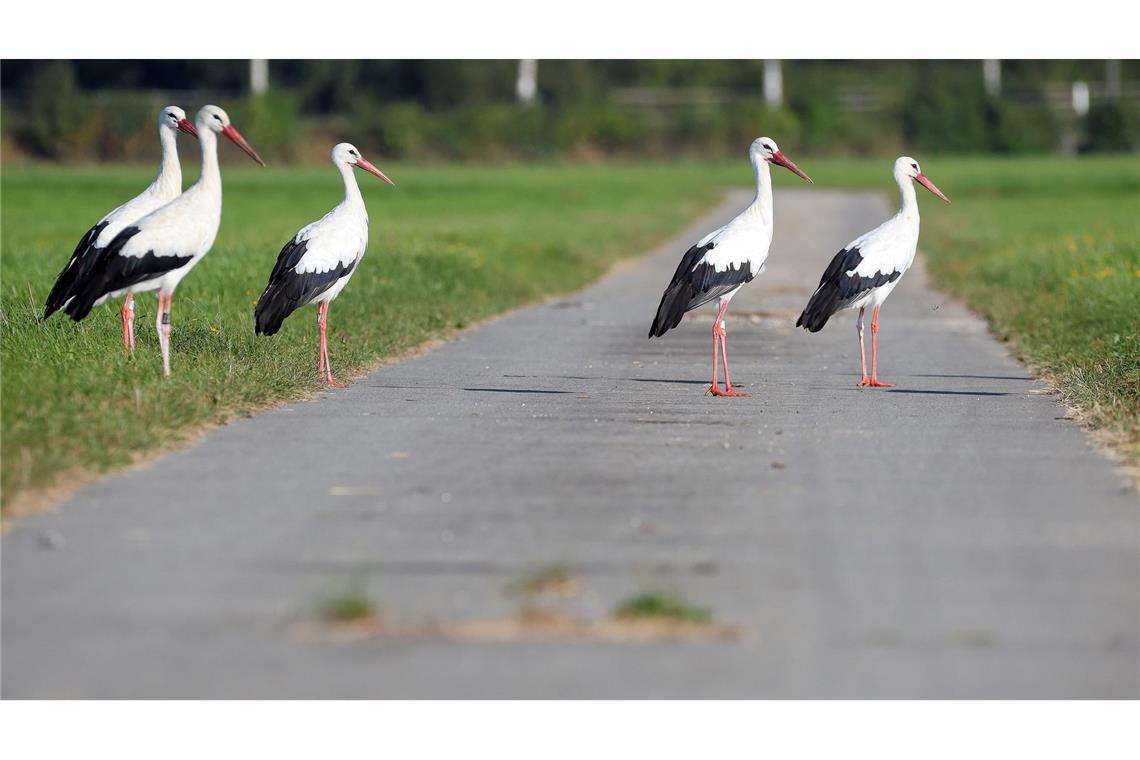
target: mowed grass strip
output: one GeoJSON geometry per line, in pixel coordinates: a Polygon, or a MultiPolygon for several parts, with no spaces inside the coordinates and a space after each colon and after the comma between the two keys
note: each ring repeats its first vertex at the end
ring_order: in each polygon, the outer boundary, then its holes
{"type": "MultiPolygon", "coordinates": [[[[946,208],[924,197],[921,246],[936,283],[964,300],[988,319],[993,330],[1012,345],[1024,362],[1045,375],[1132,465],[1140,464],[1140,162],[1135,155],[1082,158],[921,159],[923,169],[954,202],[946,208]]],[[[818,183],[892,189],[887,161],[840,161],[812,174],[818,183]]]]}
{"type": "MultiPolygon", "coordinates": [[[[17,167],[4,169],[2,182],[0,358],[2,362],[2,473],[5,506],[24,494],[29,503],[63,474],[99,474],[185,440],[201,427],[301,396],[317,387],[315,308],[302,309],[272,338],[254,337],[252,312],[281,246],[302,226],[320,217],[343,197],[339,176],[329,167],[259,169],[232,162],[223,168],[225,198],[222,225],[214,248],[177,290],[173,309],[172,378],[163,379],[154,325],[154,294],[137,297],[137,352],[133,360],[124,356],[117,303],[106,303],[77,325],[61,314],[41,322],[43,299],[81,236],[101,215],[141,190],[152,178],[150,167],[17,167]]],[[[606,271],[616,257],[634,255],[675,232],[718,200],[723,182],[749,183],[752,177],[746,161],[710,174],[700,165],[411,166],[380,163],[398,185],[393,189],[362,173],[358,175],[371,216],[369,249],[355,277],[331,310],[330,353],[337,376],[347,378],[376,362],[510,308],[577,289],[606,271]]],[[[186,167],[187,183],[196,177],[197,166],[186,167]]]]}

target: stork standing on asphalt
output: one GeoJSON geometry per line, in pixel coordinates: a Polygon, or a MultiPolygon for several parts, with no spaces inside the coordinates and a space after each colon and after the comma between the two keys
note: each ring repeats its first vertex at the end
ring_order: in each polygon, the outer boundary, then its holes
{"type": "MultiPolygon", "coordinates": [[[[95,261],[120,231],[177,197],[182,191],[182,175],[177,149],[176,135],[178,130],[197,137],[197,131],[187,119],[183,110],[175,106],[167,106],[160,111],[158,118],[159,134],[162,157],[158,176],[142,193],[107,214],[83,236],[66,266],[60,273],[46,301],[44,312],[44,320],[64,306],[91,274],[95,261]]],[[[133,294],[128,293],[122,308],[123,337],[125,347],[130,351],[135,350],[133,294]]]]}
{"type": "Polygon", "coordinates": [[[196,124],[202,156],[201,174],[197,182],[184,193],[120,231],[98,258],[89,276],[64,308],[74,321],[83,320],[98,301],[116,293],[158,290],[158,309],[156,324],[163,360],[164,375],[170,375],[170,315],[173,293],[178,284],[212,247],[220,222],[222,203],[222,186],[217,154],[217,134],[223,134],[264,167],[264,161],[232,125],[226,112],[217,106],[207,105],[197,113],[196,124]]]}
{"type": "Polygon", "coordinates": [[[732,388],[727,357],[725,314],[731,300],[741,287],[763,272],[773,234],[773,200],[769,163],[787,168],[810,183],[811,179],[767,137],[760,137],[750,145],[749,155],[756,177],[757,191],[754,201],[728,224],[706,235],[686,252],[663,295],[649,332],[649,338],[659,337],[678,325],[685,313],[716,300],[717,312],[713,327],[713,358],[712,383],[707,394],[718,396],[748,396],[732,388]],[[724,368],[725,389],[720,391],[718,377],[718,357],[724,368]]]}
{"type": "Polygon", "coordinates": [[[879,308],[914,261],[919,235],[920,219],[916,194],[912,181],[916,181],[945,202],[951,202],[922,172],[916,160],[903,155],[894,162],[893,175],[900,191],[901,206],[897,214],[873,230],[852,241],[835,255],[825,271],[817,288],[795,324],[815,333],[821,330],[833,314],[844,309],[858,309],[857,328],[860,346],[861,372],[860,386],[893,387],[891,383],[880,382],[877,377],[877,346],[879,308]],[[867,375],[863,325],[864,311],[872,307],[872,353],[871,376],[867,375]]]}
{"type": "Polygon", "coordinates": [[[339,143],[332,149],[331,158],[344,183],[344,199],[323,217],[301,229],[280,251],[268,283],[255,308],[255,332],[259,335],[273,335],[279,330],[285,318],[301,306],[317,303],[320,340],[318,363],[318,377],[334,387],[346,387],[333,379],[327,344],[328,307],[351,279],[366,249],[368,238],[368,214],[352,167],[371,173],[390,185],[396,184],[364,157],[356,147],[348,143],[339,143]]]}

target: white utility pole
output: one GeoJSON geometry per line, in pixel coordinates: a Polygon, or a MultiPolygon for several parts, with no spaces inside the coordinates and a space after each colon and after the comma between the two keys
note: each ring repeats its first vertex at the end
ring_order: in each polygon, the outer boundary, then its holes
{"type": "Polygon", "coordinates": [[[781,63],[779,60],[766,60],[764,65],[763,84],[764,102],[771,107],[779,107],[783,101],[783,87],[781,63]]]}
{"type": "Polygon", "coordinates": [[[992,97],[999,97],[1001,90],[1001,63],[1000,59],[985,59],[983,62],[983,74],[985,89],[988,95],[992,97]]]}
{"type": "Polygon", "coordinates": [[[537,73],[538,61],[534,59],[520,59],[518,63],[518,71],[516,83],[516,92],[519,103],[526,106],[533,104],[537,94],[537,73]]]}
{"type": "Polygon", "coordinates": [[[1089,87],[1087,83],[1083,81],[1075,81],[1072,85],[1072,107],[1077,116],[1084,117],[1089,111],[1090,100],[1089,87]]]}
{"type": "Polygon", "coordinates": [[[250,77],[250,89],[253,94],[258,95],[264,94],[269,89],[269,63],[267,59],[250,59],[249,75],[250,77]]]}

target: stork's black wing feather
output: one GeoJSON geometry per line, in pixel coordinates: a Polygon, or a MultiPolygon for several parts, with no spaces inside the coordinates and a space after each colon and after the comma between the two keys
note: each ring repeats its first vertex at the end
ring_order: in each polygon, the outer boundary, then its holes
{"type": "Polygon", "coordinates": [[[754,275],[748,262],[744,262],[738,267],[730,267],[718,272],[714,266],[701,260],[715,247],[714,241],[702,246],[693,246],[684,256],[663,295],[649,333],[649,338],[662,336],[667,331],[677,326],[686,312],[699,307],[719,297],[752,280],[754,275]]]}
{"type": "Polygon", "coordinates": [[[864,259],[858,247],[844,248],[835,255],[822,276],[819,285],[796,322],[797,327],[802,326],[812,332],[817,332],[823,328],[831,316],[854,302],[873,289],[897,280],[903,272],[894,270],[888,273],[877,272],[872,276],[860,276],[852,274],[864,259]]]}
{"type": "Polygon", "coordinates": [[[296,268],[307,250],[308,240],[298,241],[294,238],[287,243],[280,252],[266,288],[255,307],[255,334],[272,335],[279,330],[285,318],[298,308],[310,302],[353,271],[356,261],[338,264],[333,269],[323,272],[297,273],[296,268]]]}
{"type": "Polygon", "coordinates": [[[77,285],[73,298],[64,306],[64,310],[73,320],[78,321],[86,317],[99,299],[111,293],[160,277],[185,265],[193,259],[193,255],[156,255],[152,250],[141,256],[123,255],[122,250],[128,241],[140,232],[140,227],[130,225],[117,234],[97,258],[92,268],[90,277],[77,285]]]}

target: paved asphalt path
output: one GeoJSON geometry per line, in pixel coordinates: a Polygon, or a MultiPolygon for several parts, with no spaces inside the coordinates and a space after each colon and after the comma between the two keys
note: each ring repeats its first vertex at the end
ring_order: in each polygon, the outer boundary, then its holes
{"type": "MultiPolygon", "coordinates": [[[[55,511],[19,520],[3,540],[3,692],[13,697],[1140,697],[1140,506],[1134,492],[1054,400],[965,309],[929,287],[921,268],[910,271],[882,311],[882,374],[896,389],[859,389],[854,314],[845,312],[817,336],[793,328],[794,320],[834,250],[890,213],[884,195],[779,189],[770,269],[733,302],[728,327],[733,373],[752,398],[707,398],[712,312],[693,315],[661,341],[644,338],[659,297],[689,241],[728,218],[748,200],[739,194],[680,238],[578,295],[514,313],[414,359],[383,368],[349,388],[221,428],[190,449],[88,487],[55,511]],[[560,604],[571,614],[602,619],[622,599],[649,588],[671,591],[745,631],[742,639],[635,643],[593,640],[484,642],[423,636],[345,641],[296,633],[323,601],[352,588],[366,592],[389,620],[509,618],[520,603],[503,588],[552,562],[570,566],[583,591],[560,604]]],[[[932,201],[927,214],[950,213],[932,201]]]]}

